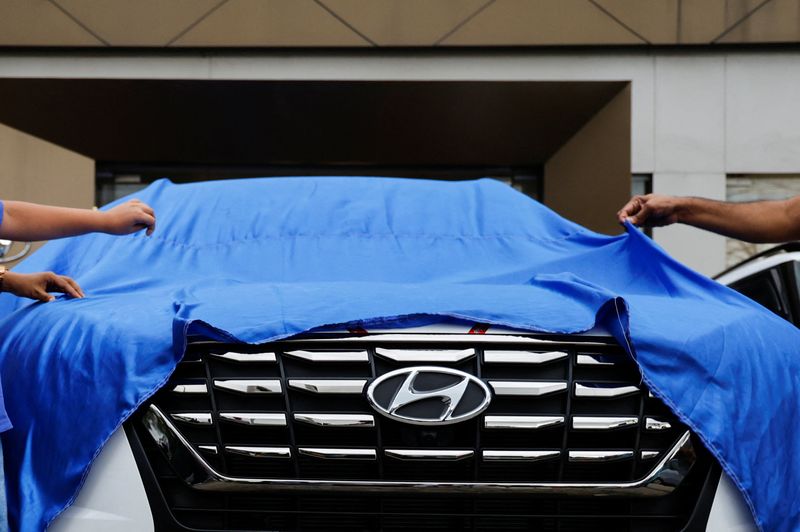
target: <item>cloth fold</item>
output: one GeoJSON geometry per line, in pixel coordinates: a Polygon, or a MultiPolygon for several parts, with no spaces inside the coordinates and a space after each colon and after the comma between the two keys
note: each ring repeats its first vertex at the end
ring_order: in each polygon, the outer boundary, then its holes
{"type": "Polygon", "coordinates": [[[86,299],[37,304],[0,294],[0,347],[2,382],[14,429],[3,435],[10,514],[13,530],[40,531],[72,502],[101,446],[130,414],[166,381],[183,354],[187,334],[259,344],[329,325],[418,324],[454,318],[544,332],[574,333],[602,324],[638,361],[644,381],[702,438],[745,496],[760,527],[774,531],[800,528],[800,487],[795,458],[800,452],[800,435],[791,424],[798,411],[800,331],[757,304],[677,263],[630,225],[625,235],[609,237],[588,231],[496,181],[443,182],[397,179],[324,177],[254,179],[179,185],[161,179],[136,196],[156,208],[159,225],[155,234],[118,237],[96,234],[49,243],[18,267],[19,271],[51,270],[74,277],[87,293],[86,299]]]}

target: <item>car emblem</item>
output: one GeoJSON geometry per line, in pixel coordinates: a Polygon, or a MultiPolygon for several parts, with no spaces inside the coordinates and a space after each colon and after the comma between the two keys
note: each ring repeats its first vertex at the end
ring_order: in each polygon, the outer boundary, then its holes
{"type": "Polygon", "coordinates": [[[478,415],[488,407],[491,399],[491,392],[481,380],[465,372],[443,367],[419,366],[398,369],[385,374],[371,383],[367,390],[367,397],[372,407],[382,415],[401,422],[422,425],[446,425],[468,420],[478,415]]]}

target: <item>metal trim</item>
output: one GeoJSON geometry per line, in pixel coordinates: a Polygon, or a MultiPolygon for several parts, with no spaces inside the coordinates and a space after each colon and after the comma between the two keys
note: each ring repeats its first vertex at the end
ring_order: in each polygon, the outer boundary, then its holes
{"type": "Polygon", "coordinates": [[[484,351],[484,362],[488,364],[502,363],[519,364],[543,364],[565,359],[570,355],[566,352],[560,351],[539,352],[533,351],[490,350],[484,351]]]}
{"type": "Polygon", "coordinates": [[[171,413],[170,416],[174,419],[181,422],[197,425],[212,425],[213,421],[211,413],[171,413]]]}
{"type": "Polygon", "coordinates": [[[214,384],[215,388],[242,394],[278,394],[282,393],[282,388],[281,381],[277,379],[215,379],[214,384]]]}
{"type": "Polygon", "coordinates": [[[367,379],[290,379],[287,384],[291,388],[318,394],[358,394],[362,393],[367,382],[367,379]]]}
{"type": "Polygon", "coordinates": [[[298,447],[299,454],[322,459],[338,459],[361,460],[377,460],[377,454],[375,449],[341,448],[328,448],[306,447],[298,447]]]}
{"type": "Polygon", "coordinates": [[[574,451],[569,451],[568,458],[570,462],[608,462],[632,459],[634,455],[633,450],[606,450],[602,451],[580,450],[572,450],[574,451]]]}
{"type": "Polygon", "coordinates": [[[614,366],[624,361],[620,355],[612,355],[596,353],[597,354],[589,353],[579,353],[576,358],[576,365],[612,366],[614,366]]]}
{"type": "Polygon", "coordinates": [[[363,427],[370,428],[376,426],[373,415],[359,414],[336,414],[314,413],[295,413],[294,416],[295,421],[321,427],[363,427]]]}
{"type": "Polygon", "coordinates": [[[660,451],[650,450],[642,450],[641,453],[641,459],[644,460],[648,460],[652,459],[656,457],[660,454],[660,451]]]}
{"type": "Polygon", "coordinates": [[[556,426],[565,423],[565,416],[528,416],[506,415],[486,415],[484,418],[484,428],[489,429],[538,429],[556,426]]]}
{"type": "Polygon", "coordinates": [[[623,397],[639,393],[641,391],[640,388],[634,385],[619,385],[611,383],[600,383],[574,382],[574,396],[580,398],[610,399],[623,397]]]}
{"type": "Polygon", "coordinates": [[[219,453],[218,449],[216,445],[198,445],[198,449],[202,451],[207,452],[211,454],[216,455],[219,453]]]}
{"type": "Polygon", "coordinates": [[[576,430],[609,430],[627,427],[632,427],[638,425],[639,419],[634,416],[573,416],[572,421],[572,428],[576,430]]]}
{"type": "Polygon", "coordinates": [[[397,349],[375,348],[376,355],[400,363],[456,363],[473,357],[477,354],[474,348],[468,348],[459,350],[445,349],[397,349]]]}
{"type": "Polygon", "coordinates": [[[449,461],[456,461],[474,457],[474,450],[469,450],[435,449],[431,450],[421,449],[384,449],[385,456],[401,460],[413,461],[424,460],[449,461]]]}
{"type": "Polygon", "coordinates": [[[208,390],[207,391],[207,386],[204,382],[203,384],[180,384],[175,386],[172,390],[173,393],[184,394],[206,394],[208,390]]]}
{"type": "Polygon", "coordinates": [[[227,352],[223,354],[213,353],[208,353],[213,357],[219,359],[228,360],[236,362],[259,363],[272,363],[276,362],[276,356],[274,352],[254,353],[227,352]]]}
{"type": "Polygon", "coordinates": [[[495,394],[499,396],[542,396],[562,392],[567,390],[567,382],[563,381],[512,381],[490,380],[489,384],[492,388],[495,394]]]}
{"type": "Polygon", "coordinates": [[[289,447],[245,446],[225,446],[224,448],[227,453],[240,455],[255,458],[279,458],[283,459],[291,457],[291,450],[289,447]]]}
{"type": "Polygon", "coordinates": [[[318,363],[331,362],[341,363],[344,362],[356,362],[360,363],[365,362],[369,362],[369,355],[367,351],[316,351],[297,350],[285,352],[285,355],[310,362],[318,363]]]}
{"type": "Polygon", "coordinates": [[[557,458],[561,455],[561,450],[483,450],[482,455],[483,461],[515,461],[534,462],[557,458]]]}
{"type": "Polygon", "coordinates": [[[419,494],[423,493],[442,494],[460,493],[465,494],[551,494],[585,496],[605,496],[656,497],[670,494],[678,487],[696,462],[696,458],[689,431],[686,431],[646,476],[636,481],[611,483],[542,482],[538,483],[490,482],[401,482],[379,481],[282,479],[263,479],[226,476],[214,470],[175,427],[166,415],[154,405],[150,405],[142,419],[146,429],[171,464],[178,477],[189,486],[195,489],[213,492],[319,492],[323,493],[342,492],[419,494]]]}
{"type": "Polygon", "coordinates": [[[662,431],[671,429],[672,425],[668,422],[655,418],[647,417],[645,420],[645,430],[650,431],[662,431]]]}
{"type": "Polygon", "coordinates": [[[286,426],[287,424],[285,413],[245,413],[219,412],[220,419],[227,422],[250,426],[286,426]]]}

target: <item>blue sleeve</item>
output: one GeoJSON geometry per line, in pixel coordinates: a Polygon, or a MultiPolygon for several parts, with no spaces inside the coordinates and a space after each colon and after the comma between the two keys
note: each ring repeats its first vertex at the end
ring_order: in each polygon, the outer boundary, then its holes
{"type": "Polygon", "coordinates": [[[2,226],[3,217],[4,211],[4,205],[1,199],[0,201],[0,226],[2,226]]]}

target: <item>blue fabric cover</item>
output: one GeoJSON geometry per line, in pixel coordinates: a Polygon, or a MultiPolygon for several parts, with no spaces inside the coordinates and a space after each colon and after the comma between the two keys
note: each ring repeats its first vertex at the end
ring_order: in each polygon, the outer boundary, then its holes
{"type": "MultiPolygon", "coordinates": [[[[0,384],[0,432],[6,431],[12,428],[11,423],[5,408],[2,387],[0,384]]],[[[0,200],[0,238],[2,238],[2,225],[4,214],[4,204],[2,200],[0,200]]],[[[2,532],[2,527],[5,520],[3,517],[3,510],[0,510],[0,532],[2,532]]],[[[4,499],[0,496],[0,505],[4,499]]],[[[0,486],[0,490],[4,487],[0,486]]]]}
{"type": "Polygon", "coordinates": [[[800,431],[796,430],[800,367],[798,330],[749,300],[677,263],[631,226],[626,235],[611,238],[588,231],[492,179],[453,183],[411,180],[356,178],[287,178],[174,185],[163,179],[137,195],[156,209],[159,225],[153,237],[92,235],[49,243],[19,267],[20,272],[51,269],[74,277],[86,291],[86,299],[37,304],[0,295],[2,376],[15,429],[3,435],[11,517],[14,529],[38,531],[70,504],[104,442],[128,415],[166,381],[182,354],[186,335],[196,333],[253,343],[290,336],[326,324],[350,323],[364,325],[400,318],[439,320],[444,316],[562,334],[590,329],[599,320],[635,353],[645,381],[699,434],[745,494],[762,528],[787,531],[800,527],[800,431]]]}

